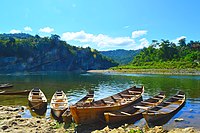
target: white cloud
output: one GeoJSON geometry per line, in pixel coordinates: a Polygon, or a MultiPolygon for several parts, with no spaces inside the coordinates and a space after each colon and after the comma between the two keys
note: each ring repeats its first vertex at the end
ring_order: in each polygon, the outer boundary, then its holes
{"type": "Polygon", "coordinates": [[[146,47],[150,46],[149,45],[149,43],[147,39],[145,38],[143,38],[139,40],[140,42],[140,44],[138,48],[139,49],[146,47]]]}
{"type": "Polygon", "coordinates": [[[176,40],[178,41],[182,39],[186,39],[186,37],[184,36],[180,36],[182,37],[178,37],[176,40]]]}
{"type": "Polygon", "coordinates": [[[10,33],[13,34],[17,33],[21,33],[21,31],[19,30],[14,29],[10,30],[10,33]]]}
{"type": "Polygon", "coordinates": [[[147,32],[146,30],[139,30],[137,31],[133,31],[132,34],[132,38],[137,38],[148,33],[147,32]]]}
{"type": "Polygon", "coordinates": [[[31,32],[32,30],[32,28],[27,26],[25,28],[24,26],[24,31],[31,32]]]}
{"type": "Polygon", "coordinates": [[[186,36],[181,36],[173,40],[170,41],[176,44],[178,44],[179,40],[184,39],[185,38],[186,40],[186,36]]]}
{"type": "Polygon", "coordinates": [[[54,29],[49,27],[43,27],[45,28],[41,28],[40,27],[39,32],[50,33],[54,31],[54,29]]]}
{"type": "Polygon", "coordinates": [[[89,46],[92,48],[94,48],[100,50],[117,49],[138,49],[138,47],[140,48],[143,46],[144,46],[148,45],[148,41],[143,39],[140,42],[142,46],[139,47],[139,46],[137,46],[136,40],[130,37],[111,37],[107,35],[101,34],[96,35],[88,33],[86,33],[86,32],[82,30],[78,32],[66,32],[62,34],[61,39],[67,41],[69,41],[78,42],[82,47],[89,46]]]}

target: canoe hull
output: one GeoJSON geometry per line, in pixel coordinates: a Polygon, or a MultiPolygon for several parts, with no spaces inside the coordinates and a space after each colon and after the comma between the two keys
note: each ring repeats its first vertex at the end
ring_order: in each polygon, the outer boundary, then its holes
{"type": "Polygon", "coordinates": [[[60,118],[64,112],[67,108],[66,109],[60,110],[51,109],[51,110],[55,117],[56,116],[58,118],[60,118]]]}
{"type": "Polygon", "coordinates": [[[70,112],[70,110],[67,110],[63,113],[62,118],[66,125],[67,124],[68,124],[72,122],[72,116],[70,112]]]}
{"type": "Polygon", "coordinates": [[[167,123],[174,115],[180,111],[185,104],[185,102],[180,106],[178,106],[180,107],[176,109],[178,110],[175,110],[169,113],[163,114],[153,114],[155,113],[150,114],[144,113],[142,114],[145,119],[146,120],[149,127],[161,126],[167,123]]]}
{"type": "Polygon", "coordinates": [[[176,95],[167,100],[168,101],[163,102],[157,106],[143,113],[142,114],[146,121],[148,126],[150,127],[159,126],[166,124],[172,117],[182,109],[185,104],[186,99],[185,97],[185,93],[181,91],[179,91],[176,95]]]}
{"type": "Polygon", "coordinates": [[[47,107],[47,102],[35,102],[29,101],[29,105],[31,109],[38,110],[42,109],[47,107]]]}
{"type": "Polygon", "coordinates": [[[139,120],[143,117],[142,115],[142,111],[141,113],[130,115],[131,116],[125,115],[123,115],[119,116],[121,115],[115,116],[109,113],[104,113],[104,116],[107,124],[118,125],[125,124],[123,123],[130,124],[134,123],[139,120]]]}
{"type": "Polygon", "coordinates": [[[98,107],[84,107],[70,106],[70,111],[74,119],[75,123],[80,124],[87,124],[101,122],[105,122],[104,116],[104,112],[114,111],[116,110],[120,110],[120,109],[131,105],[141,101],[142,100],[142,96],[141,96],[136,100],[127,104],[115,106],[98,107]]]}
{"type": "Polygon", "coordinates": [[[9,91],[10,92],[6,91],[0,92],[0,95],[28,95],[30,92],[30,90],[26,90],[24,91],[17,91],[13,92],[9,91]]]}

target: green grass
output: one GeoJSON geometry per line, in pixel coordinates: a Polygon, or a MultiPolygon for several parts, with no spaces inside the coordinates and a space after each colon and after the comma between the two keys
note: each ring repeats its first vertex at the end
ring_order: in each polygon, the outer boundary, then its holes
{"type": "Polygon", "coordinates": [[[165,62],[145,62],[138,64],[130,64],[122,66],[120,66],[109,68],[113,70],[128,69],[190,69],[188,68],[194,69],[198,69],[199,71],[200,67],[200,62],[199,64],[195,62],[184,62],[178,61],[180,62],[174,61],[169,61],[165,62]]]}

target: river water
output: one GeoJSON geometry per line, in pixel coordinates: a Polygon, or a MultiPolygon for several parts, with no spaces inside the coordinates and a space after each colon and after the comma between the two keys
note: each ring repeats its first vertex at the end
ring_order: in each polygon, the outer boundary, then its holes
{"type": "MultiPolygon", "coordinates": [[[[74,103],[84,96],[89,89],[94,90],[95,94],[95,100],[97,100],[111,95],[117,93],[134,85],[144,85],[145,91],[143,98],[144,99],[148,98],[162,91],[166,93],[167,98],[176,94],[179,89],[185,92],[187,100],[185,105],[168,123],[163,126],[168,129],[176,127],[189,127],[191,126],[197,129],[200,129],[200,91],[200,76],[172,75],[165,75],[143,74],[134,74],[112,73],[79,73],[57,72],[36,72],[32,73],[24,73],[4,74],[0,74],[0,83],[11,83],[15,86],[9,91],[31,89],[35,87],[39,87],[45,94],[49,103],[52,96],[56,90],[61,89],[67,94],[70,104],[74,103]],[[181,122],[175,122],[174,119],[176,118],[182,118],[185,120],[181,122]]],[[[1,105],[19,105],[28,106],[27,96],[4,96],[0,96],[1,105]]],[[[25,117],[29,117],[36,116],[27,109],[23,115],[25,117]]],[[[144,126],[146,120],[142,119],[134,124],[140,126],[144,126]]],[[[47,111],[44,117],[50,117],[50,110],[49,105],[47,111]]]]}

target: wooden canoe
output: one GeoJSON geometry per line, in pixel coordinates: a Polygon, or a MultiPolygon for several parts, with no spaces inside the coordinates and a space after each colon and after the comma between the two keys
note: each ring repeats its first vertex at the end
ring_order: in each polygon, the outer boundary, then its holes
{"type": "Polygon", "coordinates": [[[28,95],[30,92],[30,90],[23,90],[21,91],[2,91],[1,90],[0,95],[28,95]]]}
{"type": "Polygon", "coordinates": [[[160,126],[168,122],[180,109],[184,106],[186,98],[184,92],[180,91],[178,93],[166,101],[165,101],[153,108],[143,113],[143,117],[144,117],[149,127],[160,126]]]}
{"type": "Polygon", "coordinates": [[[107,124],[113,125],[118,124],[133,123],[142,118],[142,113],[147,110],[159,104],[164,100],[165,96],[165,94],[161,92],[157,95],[144,101],[142,101],[131,106],[126,107],[116,111],[109,112],[105,112],[104,115],[105,119],[107,124]]]}
{"type": "MultiPolygon", "coordinates": [[[[81,99],[77,102],[74,104],[79,106],[81,105],[82,106],[90,106],[91,103],[94,102],[94,91],[89,91],[88,94],[81,99]]],[[[72,116],[70,112],[70,111],[69,107],[62,115],[62,118],[65,123],[70,123],[72,120],[72,116]]]]}
{"type": "Polygon", "coordinates": [[[42,110],[42,113],[44,109],[45,111],[47,107],[47,99],[43,92],[38,88],[34,88],[29,92],[28,99],[30,108],[36,111],[38,111],[42,110]]]}
{"type": "Polygon", "coordinates": [[[106,98],[95,101],[89,106],[74,105],[70,106],[70,111],[74,120],[76,124],[87,124],[99,122],[105,122],[104,116],[104,112],[114,111],[129,106],[142,100],[142,95],[144,91],[144,87],[142,86],[138,87],[134,86],[132,87],[114,95],[106,98]]]}
{"type": "Polygon", "coordinates": [[[4,83],[6,84],[0,84],[0,89],[10,88],[14,86],[13,85],[9,83],[4,83]]]}
{"type": "Polygon", "coordinates": [[[67,110],[68,106],[68,100],[66,94],[61,90],[57,90],[54,94],[51,99],[50,105],[51,109],[51,111],[55,117],[56,116],[58,118],[60,118],[64,111],[67,110]]]}

